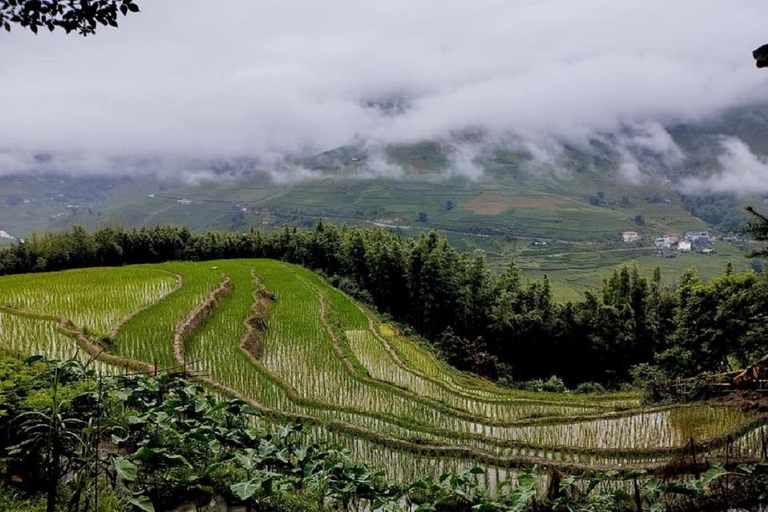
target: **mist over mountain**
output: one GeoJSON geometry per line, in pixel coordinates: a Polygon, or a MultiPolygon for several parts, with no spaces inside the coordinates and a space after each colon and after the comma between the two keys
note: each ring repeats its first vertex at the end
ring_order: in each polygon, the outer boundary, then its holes
{"type": "MultiPolygon", "coordinates": [[[[430,140],[452,145],[452,173],[479,177],[476,157],[490,145],[518,145],[543,164],[556,167],[563,147],[588,148],[607,143],[619,153],[620,174],[632,182],[644,179],[650,168],[646,153],[668,166],[675,166],[684,152],[669,130],[682,124],[706,123],[726,110],[768,100],[768,75],[756,71],[749,52],[763,42],[767,3],[747,0],[734,5],[712,0],[610,2],[603,0],[577,4],[563,0],[478,3],[394,0],[385,4],[339,0],[325,3],[228,0],[214,7],[201,0],[146,2],[140,15],[126,18],[118,30],[106,30],[89,39],[18,31],[2,35],[0,81],[5,100],[0,128],[0,174],[46,172],[184,175],[197,182],[209,172],[245,172],[261,167],[283,180],[311,178],[315,174],[284,162],[345,146],[365,146],[373,156],[363,173],[397,176],[402,173],[375,149],[430,140]],[[461,140],[467,134],[479,134],[483,144],[461,140]]],[[[752,158],[727,141],[715,144],[724,156],[713,162],[741,165],[752,158]]],[[[709,180],[693,187],[733,188],[728,181],[709,180]]],[[[763,172],[753,160],[750,172],[763,172]]]]}

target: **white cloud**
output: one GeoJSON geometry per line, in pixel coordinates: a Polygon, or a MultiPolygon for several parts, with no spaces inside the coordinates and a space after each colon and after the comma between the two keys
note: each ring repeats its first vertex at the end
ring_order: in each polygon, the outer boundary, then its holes
{"type": "Polygon", "coordinates": [[[722,167],[722,171],[716,172],[706,178],[688,178],[681,183],[682,189],[690,193],[702,193],[715,191],[724,192],[730,192],[742,194],[768,193],[768,162],[754,154],[744,142],[736,138],[730,137],[723,137],[721,141],[723,152],[719,157],[719,162],[722,167]]]}
{"type": "MultiPolygon", "coordinates": [[[[247,155],[269,159],[276,154],[321,151],[359,140],[404,141],[440,138],[469,127],[539,139],[584,140],[588,135],[634,124],[648,127],[632,144],[667,148],[666,158],[676,157],[659,123],[700,118],[723,108],[766,97],[768,74],[755,70],[749,51],[766,41],[764,21],[768,15],[768,2],[753,0],[731,3],[714,0],[639,1],[499,0],[422,0],[259,1],[141,0],[142,12],[123,19],[119,30],[103,29],[88,39],[56,33],[35,36],[20,29],[0,36],[0,90],[4,94],[0,120],[0,149],[28,152],[44,151],[82,155],[82,169],[98,169],[117,160],[108,155],[148,155],[166,161],[176,155],[201,157],[247,155]],[[407,97],[409,108],[399,115],[386,115],[365,105],[370,100],[407,97]]],[[[3,169],[21,173],[27,164],[4,162],[3,169]]],[[[463,165],[463,172],[475,175],[471,165],[463,165]]]]}

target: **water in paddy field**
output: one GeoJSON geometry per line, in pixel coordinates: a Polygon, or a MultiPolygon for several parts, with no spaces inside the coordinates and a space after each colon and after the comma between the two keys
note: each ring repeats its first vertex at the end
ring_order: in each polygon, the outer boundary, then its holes
{"type": "MultiPolygon", "coordinates": [[[[437,478],[445,472],[460,473],[477,466],[485,471],[485,475],[478,475],[480,485],[493,494],[499,491],[500,487],[504,482],[514,478],[518,471],[511,461],[507,464],[498,464],[481,457],[475,459],[471,458],[444,456],[436,456],[426,448],[420,452],[413,452],[394,448],[349,434],[335,432],[321,427],[313,426],[309,435],[312,440],[325,442],[350,450],[354,458],[374,468],[384,470],[387,478],[400,482],[409,482],[424,478],[437,478]]],[[[538,449],[521,450],[520,454],[526,456],[550,457],[553,463],[561,461],[584,464],[590,466],[604,466],[620,469],[631,463],[650,464],[663,463],[669,461],[674,455],[666,454],[639,456],[626,455],[573,454],[569,457],[564,457],[556,450],[542,448],[538,449]]],[[[717,447],[700,447],[697,456],[704,459],[715,458],[723,458],[727,452],[730,458],[762,458],[765,444],[763,440],[768,434],[768,426],[759,423],[728,443],[717,447]]],[[[539,465],[540,471],[546,474],[549,470],[546,460],[542,460],[539,465]]],[[[680,450],[687,454],[684,444],[680,450]]]]}

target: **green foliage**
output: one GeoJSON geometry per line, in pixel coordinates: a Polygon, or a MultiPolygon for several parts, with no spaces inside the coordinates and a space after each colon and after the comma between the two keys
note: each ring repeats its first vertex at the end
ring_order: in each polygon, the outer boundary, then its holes
{"type": "MultiPolygon", "coordinates": [[[[66,463],[67,468],[79,475],[84,467],[100,468],[105,478],[81,480],[57,472],[59,495],[67,497],[68,503],[57,502],[70,510],[92,510],[94,491],[99,486],[99,510],[125,509],[129,504],[143,511],[166,510],[191,501],[202,507],[216,494],[231,503],[278,512],[290,510],[321,511],[327,508],[356,511],[368,506],[381,511],[398,511],[403,500],[410,510],[433,511],[541,511],[545,510],[610,511],[645,506],[658,511],[663,506],[691,503],[702,504],[718,499],[719,493],[737,493],[759,501],[757,490],[765,475],[762,465],[741,465],[730,472],[715,464],[696,478],[679,482],[645,478],[642,472],[619,473],[615,471],[565,476],[550,471],[548,496],[541,496],[543,473],[535,467],[518,471],[514,480],[499,483],[499,494],[490,495],[484,483],[489,477],[485,469],[477,467],[401,486],[387,482],[382,473],[352,461],[350,452],[304,441],[304,428],[295,422],[262,429],[253,422],[257,417],[252,409],[239,399],[219,400],[206,393],[200,385],[176,376],[161,374],[155,377],[140,376],[103,378],[97,389],[104,390],[103,401],[78,408],[77,422],[57,428],[53,438],[75,435],[84,438],[90,431],[85,418],[95,418],[101,426],[100,435],[111,442],[92,454],[66,463]],[[643,484],[639,488],[636,479],[643,477],[643,484]]],[[[38,389],[49,387],[56,398],[59,387],[93,382],[94,374],[83,370],[78,361],[30,361],[36,372],[31,378],[28,365],[15,363],[10,359],[0,359],[0,367],[17,369],[27,386],[38,389]]],[[[4,510],[43,510],[42,501],[3,487],[0,491],[0,503],[4,510]]],[[[11,448],[4,459],[11,465],[21,456],[11,448]]],[[[20,435],[33,440],[37,436],[35,428],[21,430],[20,435]]],[[[62,450],[62,464],[67,452],[62,450]]]]}
{"type": "Polygon", "coordinates": [[[594,382],[582,382],[575,388],[574,393],[579,394],[606,393],[606,389],[600,383],[594,382]]]}
{"type": "Polygon", "coordinates": [[[69,33],[74,31],[84,36],[95,33],[97,25],[108,25],[117,28],[117,20],[120,13],[126,15],[130,12],[139,12],[139,6],[132,0],[109,0],[91,4],[72,0],[59,0],[51,2],[16,0],[9,0],[0,5],[0,26],[10,32],[12,24],[17,24],[32,31],[36,34],[39,28],[45,28],[52,31],[59,27],[69,33]]]}
{"type": "MultiPolygon", "coordinates": [[[[762,242],[768,241],[768,217],[759,212],[751,206],[745,208],[751,216],[747,225],[742,231],[745,232],[752,238],[757,241],[762,242]]],[[[762,248],[754,251],[749,255],[752,257],[756,257],[763,258],[768,256],[768,249],[762,248]]]]}
{"type": "MultiPolygon", "coordinates": [[[[330,276],[333,284],[348,294],[411,326],[428,339],[439,342],[447,358],[459,367],[496,379],[501,367],[521,381],[549,378],[554,372],[571,388],[586,380],[617,388],[630,380],[629,369],[640,363],[655,363],[655,355],[664,352],[658,363],[682,376],[718,370],[730,360],[744,365],[767,352],[762,333],[762,314],[756,307],[766,290],[765,281],[738,273],[709,284],[684,281],[675,294],[662,284],[660,270],[650,278],[641,275],[636,265],[616,269],[598,292],[587,292],[582,300],[563,304],[554,302],[550,280],[525,281],[514,263],[495,277],[482,253],[464,254],[451,247],[445,238],[433,232],[411,241],[382,229],[339,228],[319,220],[311,232],[287,228],[268,235],[259,232],[191,234],[186,228],[159,227],[134,230],[103,230],[90,234],[79,227],[68,233],[36,237],[0,252],[0,273],[30,272],[38,258],[45,258],[49,270],[77,265],[111,265],[179,259],[274,257],[301,264],[330,276]],[[707,357],[691,356],[691,352],[705,347],[707,357]],[[726,347],[725,340],[736,336],[739,341],[726,347]],[[691,322],[700,316],[708,322],[691,322]],[[738,310],[739,318],[727,314],[738,310]]],[[[180,322],[168,315],[169,327],[146,326],[138,331],[139,322],[132,322],[108,345],[113,353],[164,365],[173,364],[172,352],[158,339],[180,322]],[[147,341],[139,348],[139,338],[147,341]]],[[[101,336],[120,313],[137,305],[125,303],[125,297],[140,296],[128,293],[108,302],[115,305],[115,316],[92,329],[101,336]]],[[[81,320],[75,322],[84,325],[87,310],[38,302],[40,308],[54,307],[81,320]]],[[[179,310],[172,302],[195,299],[192,294],[176,294],[161,306],[179,310]]],[[[199,284],[209,292],[216,273],[209,273],[208,284],[199,284]]],[[[18,297],[8,296],[7,302],[24,304],[18,297]]],[[[169,279],[157,284],[167,290],[169,279]]],[[[31,277],[17,278],[32,283],[31,277]]]]}
{"type": "Polygon", "coordinates": [[[727,271],[724,275],[705,283],[701,281],[693,273],[685,274],[677,290],[676,329],[669,339],[669,347],[657,357],[659,363],[669,375],[683,377],[697,375],[704,372],[721,372],[733,369],[730,364],[735,361],[741,368],[759,359],[767,353],[763,334],[766,327],[763,306],[768,295],[768,287],[765,280],[750,272],[737,275],[727,271]]]}
{"type": "Polygon", "coordinates": [[[694,195],[683,196],[683,205],[692,215],[700,218],[709,224],[717,227],[726,232],[741,228],[744,224],[746,220],[742,207],[737,201],[735,195],[731,194],[711,194],[713,195],[693,196],[694,195]]]}

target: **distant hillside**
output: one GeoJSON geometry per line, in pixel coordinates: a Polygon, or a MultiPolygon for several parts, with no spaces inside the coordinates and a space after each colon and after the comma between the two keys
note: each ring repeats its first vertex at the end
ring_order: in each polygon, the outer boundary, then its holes
{"type": "MultiPolygon", "coordinates": [[[[668,125],[665,132],[655,125],[628,126],[611,133],[598,134],[580,144],[551,141],[500,140],[479,132],[460,133],[449,139],[383,146],[361,143],[306,157],[294,156],[270,167],[254,159],[241,158],[222,161],[190,161],[196,169],[205,168],[214,178],[192,185],[154,178],[77,178],[49,175],[29,177],[0,177],[0,228],[19,237],[78,224],[93,227],[119,224],[127,227],[171,223],[188,225],[193,231],[220,230],[275,229],[285,225],[311,225],[320,217],[336,223],[386,225],[412,236],[430,229],[441,229],[454,244],[469,250],[482,247],[492,260],[503,261],[515,255],[525,268],[556,273],[564,269],[600,270],[622,261],[655,256],[652,239],[665,234],[683,235],[686,231],[710,231],[720,236],[745,223],[744,205],[762,205],[762,195],[707,190],[709,177],[741,168],[738,160],[726,160],[725,136],[742,142],[758,157],[768,154],[768,107],[761,105],[729,111],[714,119],[668,125]],[[645,243],[629,246],[621,242],[620,232],[636,230],[645,243]],[[536,254],[559,243],[558,261],[542,261],[536,254]]],[[[718,269],[728,260],[744,266],[738,255],[743,245],[718,251],[718,269]]],[[[719,187],[732,187],[728,180],[719,180],[719,187]]],[[[577,284],[595,284],[594,276],[577,284]]]]}

